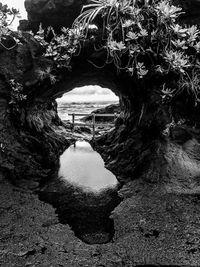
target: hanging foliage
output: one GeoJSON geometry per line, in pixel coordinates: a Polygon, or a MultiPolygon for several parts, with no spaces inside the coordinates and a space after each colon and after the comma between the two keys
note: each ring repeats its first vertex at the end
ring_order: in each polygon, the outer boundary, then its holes
{"type": "Polygon", "coordinates": [[[1,3],[0,4],[0,46],[7,50],[11,50],[12,49],[17,45],[18,41],[12,34],[12,32],[9,27],[13,22],[15,18],[20,16],[18,10],[14,8],[8,8],[8,6],[1,3]],[[14,43],[15,44],[9,47],[7,47],[4,43],[4,41],[9,37],[13,40],[14,43]]]}
{"type": "Polygon", "coordinates": [[[182,8],[173,5],[170,0],[155,1],[146,0],[142,1],[138,0],[94,0],[89,4],[84,6],[82,12],[75,22],[73,27],[82,29],[82,33],[87,39],[89,26],[95,23],[96,17],[101,17],[103,24],[102,42],[99,47],[107,51],[107,63],[113,62],[119,72],[124,71],[128,72],[135,79],[147,79],[156,75],[167,75],[174,72],[179,82],[177,88],[171,88],[173,95],[178,93],[185,89],[189,92],[192,92],[198,102],[199,98],[199,64],[200,42],[200,31],[196,25],[189,27],[179,24],[178,20],[182,13],[182,8]]]}

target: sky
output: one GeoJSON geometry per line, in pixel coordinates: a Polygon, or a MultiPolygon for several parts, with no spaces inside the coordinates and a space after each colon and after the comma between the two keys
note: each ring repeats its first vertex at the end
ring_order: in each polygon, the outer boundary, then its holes
{"type": "Polygon", "coordinates": [[[27,14],[24,6],[24,0],[0,0],[1,3],[3,4],[7,4],[9,8],[13,7],[19,10],[20,12],[21,17],[19,20],[17,17],[14,21],[11,27],[11,29],[16,30],[18,26],[19,22],[20,19],[25,19],[27,18],[27,14]]]}
{"type": "Polygon", "coordinates": [[[110,89],[104,88],[101,87],[96,85],[95,86],[89,85],[91,86],[87,86],[76,88],[69,92],[65,94],[64,94],[62,98],[58,98],[57,101],[58,103],[67,102],[97,102],[111,101],[115,102],[119,101],[119,99],[110,89]]]}

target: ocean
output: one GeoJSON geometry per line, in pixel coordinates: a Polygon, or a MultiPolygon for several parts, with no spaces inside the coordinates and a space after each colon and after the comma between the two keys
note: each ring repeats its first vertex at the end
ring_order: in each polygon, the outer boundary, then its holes
{"type": "Polygon", "coordinates": [[[110,89],[101,87],[96,85],[90,85],[88,86],[80,87],[76,88],[69,92],[65,94],[60,98],[56,99],[56,100],[58,104],[58,111],[59,117],[63,120],[67,120],[71,119],[72,116],[68,116],[69,113],[84,113],[89,114],[93,111],[100,108],[103,108],[111,104],[115,104],[119,103],[119,99],[110,89]]]}
{"type": "Polygon", "coordinates": [[[97,109],[103,108],[111,104],[116,104],[119,102],[117,101],[103,101],[99,102],[82,102],[84,103],[78,102],[58,102],[58,113],[59,117],[63,120],[67,120],[71,121],[72,117],[72,116],[67,115],[70,113],[86,113],[90,114],[93,111],[97,109]]]}

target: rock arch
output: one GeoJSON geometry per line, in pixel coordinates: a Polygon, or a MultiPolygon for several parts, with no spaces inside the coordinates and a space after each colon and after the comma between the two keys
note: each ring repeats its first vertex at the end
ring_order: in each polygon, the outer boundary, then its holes
{"type": "MultiPolygon", "coordinates": [[[[140,81],[136,82],[124,73],[117,73],[113,65],[109,64],[103,68],[95,67],[95,65],[101,66],[101,55],[90,49],[85,49],[78,57],[73,59],[73,71],[64,73],[60,82],[52,86],[47,80],[41,81],[38,77],[37,73],[41,66],[46,68],[52,65],[52,62],[42,57],[41,48],[31,35],[24,32],[21,37],[21,44],[11,51],[2,50],[0,55],[1,65],[1,70],[2,121],[1,146],[2,144],[1,154],[2,168],[5,172],[12,173],[13,179],[22,176],[22,169],[17,167],[23,163],[29,167],[23,169],[23,177],[35,176],[35,165],[41,171],[56,161],[58,155],[69,142],[62,132],[62,123],[58,117],[54,99],[77,86],[88,84],[96,84],[105,86],[111,89],[119,96],[121,106],[123,111],[114,131],[109,136],[100,138],[96,143],[112,171],[119,175],[137,178],[144,174],[148,179],[159,179],[161,169],[157,164],[159,160],[163,161],[167,143],[177,139],[182,143],[195,139],[198,143],[197,133],[188,127],[178,127],[176,123],[173,128],[172,117],[177,121],[181,119],[190,121],[191,125],[199,125],[199,107],[190,104],[190,100],[186,99],[184,93],[169,105],[163,105],[162,100],[157,91],[154,81],[150,81],[144,95],[140,81]],[[25,105],[19,108],[8,104],[13,93],[9,81],[14,78],[23,83],[26,90],[30,91],[28,100],[25,105]],[[156,174],[150,176],[145,172],[150,168],[157,169],[156,174]],[[156,160],[152,160],[149,155],[155,156],[156,160]],[[10,155],[8,151],[13,151],[14,155],[10,155]],[[27,155],[34,154],[36,158],[27,155]],[[105,154],[103,150],[110,152],[105,154]]],[[[31,3],[26,0],[26,6],[29,11],[45,3],[38,1],[31,3]]]]}
{"type": "MultiPolygon", "coordinates": [[[[199,106],[195,107],[184,94],[176,98],[172,104],[164,106],[156,89],[150,83],[145,96],[140,90],[140,86],[123,74],[117,75],[112,66],[101,69],[96,68],[83,58],[79,57],[76,63],[75,71],[69,73],[55,86],[46,81],[38,81],[37,70],[42,66],[49,66],[53,63],[41,57],[41,49],[32,37],[26,33],[22,33],[21,44],[9,52],[1,49],[0,54],[0,131],[0,169],[16,184],[20,184],[20,180],[40,180],[48,175],[52,166],[56,164],[59,155],[70,143],[72,136],[64,128],[57,115],[54,99],[78,85],[91,84],[97,84],[107,86],[119,95],[123,111],[121,118],[117,122],[115,130],[95,141],[94,144],[103,156],[108,167],[117,175],[120,182],[124,185],[119,193],[125,198],[113,214],[116,232],[113,243],[115,248],[119,249],[123,247],[128,252],[131,262],[154,264],[183,265],[199,265],[199,221],[200,216],[199,205],[199,179],[200,175],[199,166],[200,153],[199,134],[199,106]],[[18,108],[9,104],[13,92],[9,82],[13,77],[19,81],[23,82],[26,90],[32,90],[27,105],[18,108]],[[184,127],[177,124],[180,119],[185,121],[184,127]]],[[[37,5],[41,1],[32,1],[37,5]]],[[[26,0],[27,6],[30,1],[26,0]]]]}

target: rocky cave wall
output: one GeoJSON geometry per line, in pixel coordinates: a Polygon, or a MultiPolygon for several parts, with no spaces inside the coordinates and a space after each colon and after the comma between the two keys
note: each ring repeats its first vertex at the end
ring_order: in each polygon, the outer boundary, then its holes
{"type": "MultiPolygon", "coordinates": [[[[85,60],[89,54],[80,57],[72,63],[76,66],[75,71],[67,73],[59,83],[52,85],[47,80],[41,81],[37,71],[43,67],[51,66],[52,62],[42,57],[42,50],[32,36],[24,32],[20,37],[20,44],[11,51],[0,49],[0,113],[1,117],[0,126],[0,166],[2,172],[16,185],[20,185],[22,180],[34,180],[39,181],[50,174],[52,167],[56,164],[59,154],[69,145],[73,138],[70,132],[64,127],[57,114],[55,98],[77,86],[88,84],[97,84],[106,86],[119,95],[123,112],[116,123],[116,129],[94,141],[93,145],[101,154],[104,158],[108,168],[114,172],[123,185],[119,193],[122,197],[123,201],[112,214],[115,222],[114,251],[119,251],[119,255],[123,249],[128,253],[135,253],[127,256],[126,263],[132,265],[132,256],[137,262],[152,264],[184,265],[199,266],[200,262],[199,240],[200,216],[199,210],[200,176],[200,146],[199,131],[200,113],[199,106],[195,106],[185,94],[174,99],[170,105],[164,105],[162,99],[154,85],[150,83],[145,95],[140,90],[141,86],[128,79],[126,75],[117,75],[112,65],[103,70],[95,68],[85,60]],[[23,84],[25,91],[29,92],[28,99],[17,106],[11,104],[13,90],[9,82],[12,78],[23,84]]],[[[30,17],[29,27],[33,26],[33,30],[44,15],[42,10],[39,15],[34,8],[54,1],[27,1],[26,6],[30,17]]],[[[197,10],[200,1],[188,1],[186,6],[197,10]]],[[[89,56],[99,62],[99,57],[93,54],[89,56]]],[[[51,12],[55,11],[54,5],[50,6],[51,12]]],[[[109,245],[106,250],[113,255],[109,245]]],[[[196,16],[195,12],[189,14],[187,19],[192,15],[196,16]]],[[[69,4],[73,1],[64,1],[69,4]]]]}
{"type": "MultiPolygon", "coordinates": [[[[14,80],[23,85],[26,90],[34,91],[40,89],[40,83],[37,71],[43,66],[49,66],[49,62],[40,56],[41,52],[40,47],[31,35],[23,32],[19,37],[21,43],[10,51],[3,49],[0,52],[0,63],[1,87],[0,91],[1,101],[1,130],[0,137],[1,149],[0,153],[1,169],[15,184],[20,180],[33,178],[39,180],[47,174],[49,169],[49,159],[51,164],[55,164],[59,150],[70,143],[61,135],[57,134],[54,130],[53,126],[63,125],[57,115],[57,110],[56,103],[52,101],[39,101],[32,95],[26,103],[22,102],[15,103],[16,93],[17,88],[12,88],[10,81],[14,80]]],[[[9,41],[6,45],[10,46],[9,41]]]]}
{"type": "MultiPolygon", "coordinates": [[[[38,176],[38,180],[49,172],[51,168],[57,164],[58,156],[70,143],[73,139],[72,132],[65,128],[62,122],[57,115],[57,107],[55,99],[60,96],[76,87],[92,84],[96,84],[107,87],[120,96],[124,111],[123,115],[129,116],[129,110],[130,102],[127,97],[128,93],[131,89],[129,83],[123,79],[120,79],[112,67],[106,68],[102,71],[97,69],[85,60],[90,57],[85,53],[74,62],[77,66],[73,72],[69,71],[64,75],[61,81],[52,86],[48,79],[40,80],[39,71],[52,66],[52,61],[45,59],[42,55],[42,50],[40,46],[29,33],[21,32],[21,35],[16,35],[19,40],[18,46],[11,50],[1,49],[0,53],[1,67],[0,65],[1,83],[1,110],[2,114],[1,126],[3,130],[1,132],[1,170],[10,176],[13,182],[17,182],[20,179],[31,179],[38,176]],[[17,88],[12,88],[11,81],[14,80],[23,85],[23,93],[27,94],[27,99],[24,101],[16,101],[16,95],[19,93],[17,88]],[[122,88],[127,84],[123,90],[122,88]]],[[[11,46],[12,39],[6,41],[7,47],[11,46]]]]}
{"type": "MultiPolygon", "coordinates": [[[[156,88],[153,84],[149,84],[149,92],[148,89],[145,96],[141,90],[140,84],[136,84],[126,75],[122,74],[118,75],[112,65],[107,66],[102,69],[95,68],[88,60],[95,61],[98,65],[103,65],[103,59],[101,54],[83,51],[81,55],[73,60],[74,70],[63,76],[61,82],[55,84],[55,86],[46,81],[41,81],[38,74],[38,70],[52,65],[52,62],[43,58],[41,48],[35,40],[29,34],[24,32],[20,38],[20,45],[10,52],[1,49],[1,74],[4,81],[7,92],[6,98],[4,93],[1,94],[4,99],[4,113],[6,109],[6,120],[10,125],[7,130],[12,128],[24,149],[20,149],[19,163],[21,156],[21,151],[25,150],[30,153],[29,149],[33,149],[32,154],[36,155],[36,163],[40,165],[40,168],[48,168],[50,162],[56,161],[57,156],[63,149],[69,143],[64,136],[66,132],[57,114],[55,99],[64,93],[71,90],[77,86],[82,86],[90,84],[96,84],[110,88],[114,92],[119,96],[122,110],[121,115],[117,122],[115,131],[108,137],[103,137],[97,142],[105,146],[100,145],[99,149],[104,155],[103,150],[110,151],[104,157],[107,162],[109,158],[109,167],[118,175],[122,174],[118,171],[123,169],[124,176],[133,176],[140,174],[140,169],[144,168],[143,163],[148,156],[148,153],[152,154],[151,148],[147,153],[143,153],[144,147],[154,143],[159,144],[158,139],[163,137],[163,133],[172,121],[172,112],[176,121],[183,119],[187,120],[191,119],[192,123],[198,125],[198,108],[191,108],[190,102],[186,103],[183,96],[172,104],[170,108],[163,105],[161,97],[157,93],[156,88]],[[10,79],[16,79],[22,83],[29,94],[28,100],[25,107],[13,110],[13,105],[8,104],[11,98],[12,92],[9,82],[10,79]],[[144,154],[144,159],[137,156],[144,154]],[[185,107],[187,107],[188,112],[185,112],[185,107]],[[20,136],[26,137],[21,140],[20,136]],[[117,161],[119,167],[116,169],[117,161]],[[43,166],[41,165],[41,158],[43,166]]],[[[82,6],[86,2],[78,1],[33,1],[25,0],[25,6],[28,12],[29,22],[29,26],[33,31],[43,18],[47,21],[45,25],[56,25],[58,30],[61,26],[70,26],[82,6]],[[65,15],[70,13],[70,17],[65,15]],[[63,12],[59,12],[62,8],[63,12]]],[[[177,4],[183,4],[184,9],[193,12],[187,12],[183,19],[193,20],[197,13],[198,1],[188,1],[183,3],[179,0],[177,4]]],[[[13,159],[9,166],[16,171],[19,168],[14,168],[17,161],[13,159]]],[[[2,146],[9,147],[9,145],[4,145],[5,137],[2,137],[2,146]]],[[[25,155],[27,162],[27,166],[32,166],[29,160],[25,155]]],[[[68,132],[69,140],[73,139],[68,132]]],[[[1,157],[5,158],[5,150],[1,157]]],[[[156,151],[157,146],[152,145],[156,151]]],[[[30,171],[30,167],[25,168],[30,171]]],[[[7,150],[16,150],[11,148],[7,150]]]]}

